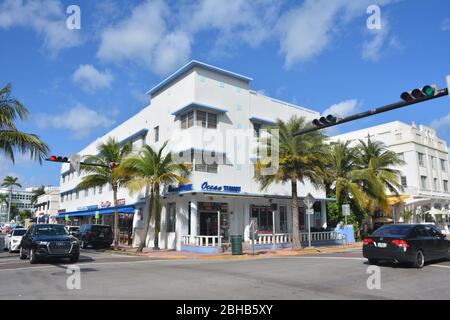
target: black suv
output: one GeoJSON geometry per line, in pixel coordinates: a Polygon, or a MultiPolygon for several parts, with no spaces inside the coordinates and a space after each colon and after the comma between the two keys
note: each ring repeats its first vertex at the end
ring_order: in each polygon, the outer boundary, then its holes
{"type": "Polygon", "coordinates": [[[71,263],[77,262],[79,259],[79,241],[68,233],[64,225],[52,224],[35,224],[30,227],[22,238],[20,245],[20,259],[25,259],[28,257],[32,264],[36,263],[40,260],[46,258],[69,258],[71,263]]]}
{"type": "Polygon", "coordinates": [[[91,224],[86,224],[81,226],[79,233],[79,238],[81,242],[81,247],[84,249],[90,245],[94,248],[109,248],[113,242],[113,234],[111,226],[107,225],[91,224]]]}

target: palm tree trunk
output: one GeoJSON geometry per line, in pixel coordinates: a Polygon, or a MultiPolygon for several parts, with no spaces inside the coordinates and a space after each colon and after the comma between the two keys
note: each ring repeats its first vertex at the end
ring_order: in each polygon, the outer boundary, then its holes
{"type": "Polygon", "coordinates": [[[299,232],[299,222],[298,203],[297,186],[297,182],[294,178],[291,181],[291,189],[292,197],[291,201],[292,221],[292,249],[295,250],[301,249],[300,237],[299,232]]]}
{"type": "Polygon", "coordinates": [[[112,187],[113,191],[114,211],[114,249],[118,251],[120,233],[119,232],[119,219],[118,208],[117,193],[117,189],[118,191],[117,185],[113,184],[112,187]]]}
{"type": "Polygon", "coordinates": [[[147,237],[151,221],[153,205],[153,201],[154,193],[153,188],[151,188],[150,193],[150,199],[148,209],[148,218],[146,219],[144,219],[145,225],[144,229],[144,233],[143,237],[140,242],[139,246],[136,252],[142,252],[144,247],[146,244],[147,237]]]}
{"type": "Polygon", "coordinates": [[[12,200],[12,186],[9,191],[9,196],[8,211],[8,222],[12,221],[11,220],[11,215],[10,217],[11,212],[12,200]]]}
{"type": "Polygon", "coordinates": [[[154,203],[156,204],[154,205],[155,211],[155,217],[154,238],[154,250],[159,250],[159,235],[160,229],[161,211],[159,198],[159,194],[160,188],[159,190],[159,185],[156,185],[155,188],[154,203]]]}

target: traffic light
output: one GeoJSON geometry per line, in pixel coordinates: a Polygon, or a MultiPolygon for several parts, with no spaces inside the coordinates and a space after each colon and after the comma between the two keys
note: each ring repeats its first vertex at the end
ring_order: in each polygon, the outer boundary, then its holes
{"type": "Polygon", "coordinates": [[[314,119],[312,122],[312,124],[316,127],[321,128],[333,125],[338,123],[340,120],[339,116],[330,114],[330,115],[320,117],[319,119],[314,119]]]}
{"type": "Polygon", "coordinates": [[[425,85],[422,89],[418,89],[418,88],[415,89],[410,92],[403,92],[400,97],[404,102],[409,103],[410,103],[416,100],[426,98],[433,97],[436,93],[438,88],[434,85],[425,85]]]}
{"type": "Polygon", "coordinates": [[[58,156],[53,155],[51,156],[46,160],[48,161],[55,162],[59,162],[68,163],[69,161],[68,157],[58,156]]]}

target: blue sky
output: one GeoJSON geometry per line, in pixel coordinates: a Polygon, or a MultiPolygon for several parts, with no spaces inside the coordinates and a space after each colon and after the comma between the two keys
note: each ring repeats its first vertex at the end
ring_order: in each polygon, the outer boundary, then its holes
{"type": "MultiPolygon", "coordinates": [[[[12,82],[14,95],[30,110],[29,120],[18,124],[23,131],[36,133],[49,144],[54,154],[72,154],[146,106],[149,101],[144,92],[192,58],[254,78],[251,87],[268,95],[322,112],[332,110],[344,115],[397,101],[401,92],[429,83],[446,86],[445,77],[450,74],[450,0],[381,0],[247,1],[241,0],[217,1],[213,0],[147,1],[61,1],[57,0],[37,1],[0,0],[0,38],[2,45],[0,64],[0,85],[12,82]],[[66,8],[73,3],[81,9],[81,30],[69,30],[66,26],[66,8]],[[367,7],[376,3],[381,9],[381,29],[369,30],[367,26],[367,7]]],[[[443,98],[424,104],[420,104],[336,127],[335,134],[395,120],[434,126],[441,138],[450,141],[450,99],[443,98]]],[[[51,163],[37,164],[20,157],[14,166],[0,156],[0,178],[7,174],[18,176],[24,185],[59,184],[59,166],[51,163]]]]}

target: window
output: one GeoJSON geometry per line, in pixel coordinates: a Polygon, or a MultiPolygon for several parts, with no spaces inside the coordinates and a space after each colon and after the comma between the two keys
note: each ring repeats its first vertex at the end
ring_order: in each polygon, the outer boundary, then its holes
{"type": "Polygon", "coordinates": [[[89,189],[85,189],[84,192],[84,196],[87,197],[88,197],[89,193],[89,189]]]}
{"type": "Polygon", "coordinates": [[[422,153],[418,153],[418,157],[419,165],[423,167],[424,166],[425,166],[424,158],[424,154],[422,153]]]}
{"type": "Polygon", "coordinates": [[[64,195],[61,195],[60,198],[61,198],[61,202],[64,202],[64,195]]]}
{"type": "Polygon", "coordinates": [[[287,232],[287,210],[286,206],[281,206],[279,207],[280,221],[280,232],[287,232]]]}
{"type": "Polygon", "coordinates": [[[175,232],[176,222],[176,204],[174,203],[168,203],[167,206],[167,227],[166,231],[169,232],[175,232]]]}
{"type": "Polygon", "coordinates": [[[404,153],[398,153],[397,155],[400,160],[404,161],[404,153]]]}
{"type": "Polygon", "coordinates": [[[253,124],[255,136],[256,138],[260,138],[261,124],[257,123],[255,123],[253,124]]]}
{"type": "Polygon", "coordinates": [[[75,194],[75,199],[79,199],[79,191],[76,191],[75,194]]]}
{"type": "Polygon", "coordinates": [[[421,176],[421,188],[423,189],[427,189],[427,177],[425,176],[421,176]]]}
{"type": "Polygon", "coordinates": [[[441,167],[441,169],[444,173],[446,170],[446,160],[442,159],[440,159],[441,167]]]}
{"type": "Polygon", "coordinates": [[[195,154],[194,161],[195,159],[195,171],[212,173],[216,173],[218,172],[218,168],[217,159],[214,151],[209,154],[208,154],[204,152],[201,154],[195,154]]]}
{"type": "Polygon", "coordinates": [[[101,186],[98,187],[99,191],[99,194],[102,194],[103,187],[101,186]]]}
{"type": "Polygon", "coordinates": [[[196,112],[196,122],[197,126],[200,126],[205,128],[209,128],[216,129],[217,127],[217,116],[216,114],[198,110],[196,112]]]}
{"type": "Polygon", "coordinates": [[[433,182],[434,186],[434,190],[436,190],[437,192],[438,188],[438,184],[437,180],[438,182],[437,178],[434,178],[433,182]]]}
{"type": "Polygon", "coordinates": [[[448,180],[443,180],[443,185],[445,193],[446,192],[448,192],[448,180]]]}
{"type": "Polygon", "coordinates": [[[194,111],[191,111],[185,114],[181,115],[181,129],[186,129],[192,127],[194,124],[194,111]]]}
{"type": "Polygon", "coordinates": [[[436,169],[435,157],[431,156],[430,155],[430,160],[432,168],[432,169],[436,169]]]}
{"type": "Polygon", "coordinates": [[[154,129],[154,142],[158,142],[159,140],[159,126],[156,126],[154,129]]]}
{"type": "Polygon", "coordinates": [[[95,197],[96,193],[96,187],[91,188],[93,189],[93,194],[95,197]]]}
{"type": "Polygon", "coordinates": [[[405,176],[401,176],[401,184],[403,187],[407,187],[407,177],[405,176]]]}
{"type": "Polygon", "coordinates": [[[258,229],[261,233],[265,233],[272,232],[272,214],[271,209],[270,207],[262,206],[252,206],[251,209],[251,218],[255,218],[257,219],[257,223],[258,229]]]}

